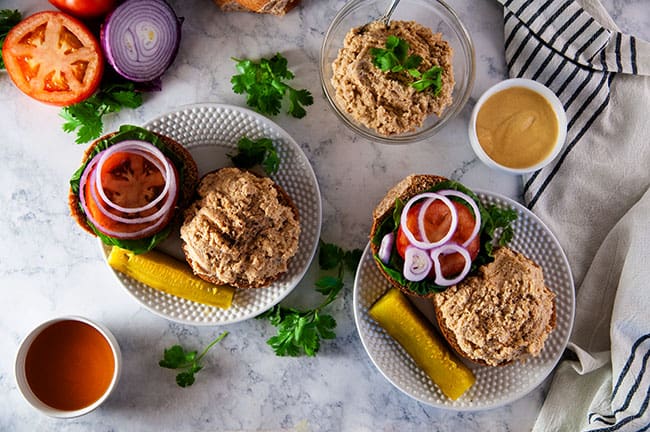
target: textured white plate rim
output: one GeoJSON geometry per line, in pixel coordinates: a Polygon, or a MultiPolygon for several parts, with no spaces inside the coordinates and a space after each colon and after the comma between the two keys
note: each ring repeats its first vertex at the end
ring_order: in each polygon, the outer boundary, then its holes
{"type": "MultiPolygon", "coordinates": [[[[385,371],[381,368],[378,362],[372,354],[368,338],[362,330],[359,286],[361,275],[361,269],[367,256],[370,255],[370,242],[367,243],[359,263],[355,276],[353,291],[353,309],[355,324],[359,337],[366,352],[374,366],[378,369],[384,378],[404,394],[424,404],[438,408],[453,411],[482,411],[494,409],[511,403],[527,395],[540,385],[556,367],[568,342],[573,327],[575,314],[575,288],[568,260],[559,242],[553,233],[542,220],[523,205],[501,194],[487,191],[477,188],[471,188],[479,197],[483,195],[499,199],[507,203],[512,207],[526,214],[527,217],[533,220],[544,230],[555,245],[562,261],[568,272],[567,278],[570,284],[570,292],[571,306],[568,318],[568,328],[561,341],[561,348],[552,359],[548,372],[535,384],[519,392],[512,392],[494,404],[478,406],[455,406],[433,403],[410,392],[399,382],[395,380],[385,371]]],[[[390,284],[386,281],[386,290],[390,289],[390,284]]],[[[402,351],[404,349],[396,343],[402,351]]]]}
{"type": "MultiPolygon", "coordinates": [[[[182,114],[191,110],[206,108],[220,109],[244,114],[261,122],[272,128],[288,142],[306,161],[305,168],[316,193],[317,215],[315,222],[315,231],[320,234],[322,222],[322,199],[318,182],[310,162],[296,141],[282,128],[274,122],[258,113],[246,108],[233,105],[214,102],[202,102],[200,103],[182,105],[176,110],[162,114],[145,123],[142,127],[149,130],[154,123],[169,117],[182,114]]],[[[171,316],[149,305],[124,285],[117,272],[107,265],[113,276],[128,294],[144,308],[158,316],[177,323],[199,326],[216,326],[237,323],[254,317],[276,305],[292,292],[304,277],[312,262],[318,246],[318,236],[307,252],[306,264],[293,277],[294,282],[291,287],[283,291],[264,307],[239,316],[235,319],[216,321],[195,321],[171,316]]],[[[106,262],[111,248],[98,239],[99,246],[106,262]]],[[[180,299],[180,298],[164,292],[165,297],[180,299]]],[[[208,306],[186,300],[200,307],[210,308],[208,306]]],[[[148,291],[156,289],[147,286],[148,291]]],[[[258,288],[262,291],[267,288],[258,288]]]]}

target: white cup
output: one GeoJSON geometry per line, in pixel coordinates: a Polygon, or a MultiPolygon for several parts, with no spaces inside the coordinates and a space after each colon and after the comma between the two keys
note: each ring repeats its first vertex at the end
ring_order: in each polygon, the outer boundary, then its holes
{"type": "Polygon", "coordinates": [[[109,396],[117,385],[121,372],[121,352],[117,341],[111,332],[104,326],[98,323],[79,316],[65,316],[53,319],[43,323],[30,332],[21,343],[16,356],[15,369],[15,375],[18,388],[25,399],[37,410],[51,417],[64,418],[72,418],[84,415],[92,411],[103,403],[109,396]],[[32,390],[28,382],[26,372],[26,361],[27,355],[35,339],[47,328],[54,324],[63,321],[75,321],[87,324],[99,332],[110,346],[113,355],[114,365],[113,375],[109,385],[101,396],[94,402],[89,405],[79,409],[73,410],[68,410],[58,409],[48,405],[39,399],[32,390]]]}
{"type": "Polygon", "coordinates": [[[481,161],[488,166],[510,174],[514,174],[519,175],[536,171],[547,165],[558,156],[563,146],[566,139],[567,127],[567,120],[565,111],[562,104],[555,94],[547,87],[537,81],[521,78],[515,78],[502,81],[494,85],[484,92],[479,99],[473,109],[468,127],[469,140],[472,148],[481,161]],[[514,168],[505,166],[492,159],[485,151],[481,145],[478,138],[476,128],[476,123],[478,114],[481,108],[487,99],[498,92],[512,87],[523,87],[533,91],[541,95],[549,102],[556,116],[558,124],[558,135],[551,151],[543,160],[531,166],[523,168],[514,168]]]}

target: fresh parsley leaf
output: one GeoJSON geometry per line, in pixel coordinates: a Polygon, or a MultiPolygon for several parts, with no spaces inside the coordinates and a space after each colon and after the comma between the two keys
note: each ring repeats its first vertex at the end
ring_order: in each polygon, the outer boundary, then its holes
{"type": "Polygon", "coordinates": [[[278,356],[298,356],[302,354],[313,357],[320,350],[320,339],[333,339],[337,336],[334,331],[337,322],[331,315],[321,313],[323,309],[335,300],[343,287],[343,276],[345,267],[356,269],[362,250],[345,251],[336,245],[320,241],[319,262],[321,269],[326,270],[337,269],[337,276],[325,275],[316,281],[316,290],[327,297],[316,308],[302,311],[277,305],[257,317],[261,319],[268,319],[272,325],[277,328],[277,334],[266,341],[278,356]]]}
{"type": "Polygon", "coordinates": [[[267,138],[261,138],[257,140],[252,140],[246,137],[242,137],[239,141],[237,147],[237,153],[227,155],[232,161],[234,165],[240,168],[250,168],[256,165],[262,165],[266,173],[270,175],[278,171],[280,161],[275,147],[271,139],[267,138]]]}
{"type": "Polygon", "coordinates": [[[176,383],[181,387],[191,386],[195,381],[195,374],[204,367],[199,364],[202,359],[212,347],[223,339],[229,332],[223,332],[214,340],[197,356],[197,351],[186,351],[181,345],[176,345],[164,350],[163,359],[159,361],[159,366],[165,368],[182,370],[176,375],[176,383]]]}
{"type": "Polygon", "coordinates": [[[438,66],[434,66],[428,70],[415,78],[420,78],[411,84],[417,91],[423,91],[429,87],[433,86],[433,91],[435,96],[438,96],[442,88],[442,75],[443,69],[438,66]]]}
{"type": "Polygon", "coordinates": [[[288,114],[296,118],[303,118],[306,114],[304,107],[313,104],[313,98],[310,92],[304,89],[300,90],[293,88],[282,81],[294,79],[294,75],[287,67],[287,60],[279,52],[269,59],[261,58],[258,63],[247,59],[232,58],[236,62],[236,68],[239,73],[231,78],[232,90],[238,94],[247,94],[246,104],[262,114],[271,115],[276,115],[280,113],[284,96],[288,91],[289,103],[288,114]]]}
{"type": "Polygon", "coordinates": [[[384,48],[373,47],[370,51],[373,64],[379,68],[382,72],[391,72],[395,73],[404,71],[417,80],[410,84],[416,91],[420,92],[432,87],[434,95],[438,96],[442,87],[442,74],[443,70],[438,66],[434,66],[422,73],[418,69],[424,59],[417,55],[407,55],[410,47],[407,41],[393,35],[389,35],[386,40],[384,48]]]}
{"type": "Polygon", "coordinates": [[[60,115],[65,121],[62,126],[65,132],[72,133],[76,131],[77,135],[75,142],[81,144],[89,142],[101,136],[103,129],[103,116],[109,113],[118,112],[123,108],[138,108],[142,103],[142,96],[140,92],[135,90],[135,84],[131,82],[103,83],[97,92],[84,101],[62,108],[60,115]]]}
{"type": "MultiPolygon", "coordinates": [[[[0,48],[1,48],[8,33],[11,29],[21,21],[22,17],[21,13],[18,10],[4,9],[0,11],[0,48]]],[[[0,69],[5,69],[5,65],[3,60],[1,50],[0,51],[0,69]]]]}

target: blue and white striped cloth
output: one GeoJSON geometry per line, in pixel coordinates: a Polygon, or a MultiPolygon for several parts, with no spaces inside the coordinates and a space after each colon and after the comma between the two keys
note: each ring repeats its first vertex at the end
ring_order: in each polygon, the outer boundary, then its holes
{"type": "Polygon", "coordinates": [[[578,360],[562,362],[556,372],[547,398],[535,426],[535,431],[650,431],[650,263],[650,175],[650,43],[620,32],[598,0],[498,0],[504,7],[505,58],[510,76],[535,79],[549,87],[563,103],[569,120],[567,138],[563,151],[549,166],[524,178],[524,198],[526,203],[556,234],[570,261],[577,289],[577,305],[574,329],[569,346],[578,360]]]}

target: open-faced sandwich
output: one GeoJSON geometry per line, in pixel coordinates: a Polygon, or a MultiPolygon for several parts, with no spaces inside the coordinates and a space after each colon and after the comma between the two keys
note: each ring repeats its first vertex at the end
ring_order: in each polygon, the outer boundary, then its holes
{"type": "Polygon", "coordinates": [[[84,230],[100,238],[105,244],[117,246],[138,253],[146,252],[152,249],[170,234],[172,222],[179,211],[187,205],[194,194],[198,180],[197,166],[191,155],[181,144],[170,138],[136,126],[124,125],[116,132],[100,138],[90,145],[84,154],[81,167],[74,173],[70,181],[69,206],[73,217],[84,230]]]}
{"type": "Polygon", "coordinates": [[[196,275],[212,283],[229,285],[239,288],[257,288],[267,286],[275,281],[288,270],[288,263],[298,250],[299,238],[301,229],[297,207],[287,193],[271,179],[237,168],[223,168],[207,174],[202,178],[197,190],[197,198],[185,212],[185,219],[181,229],[181,237],[186,258],[196,275]]]}
{"type": "Polygon", "coordinates": [[[512,236],[510,224],[517,216],[516,212],[494,206],[484,207],[474,192],[456,182],[434,175],[411,175],[392,188],[374,210],[370,245],[376,264],[385,278],[395,287],[412,296],[432,299],[438,324],[443,336],[460,355],[477,363],[487,365],[503,365],[530,355],[538,355],[555,324],[555,310],[554,295],[544,284],[542,269],[531,260],[505,246],[512,236]]]}

